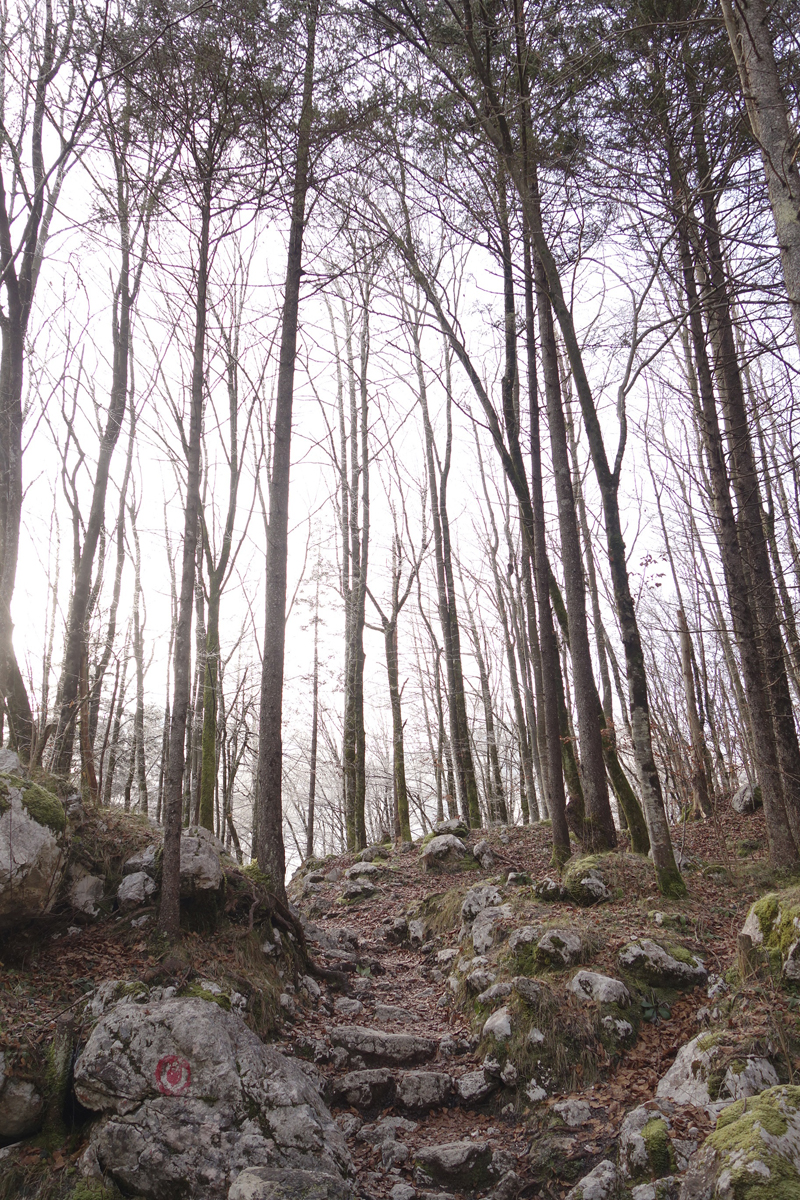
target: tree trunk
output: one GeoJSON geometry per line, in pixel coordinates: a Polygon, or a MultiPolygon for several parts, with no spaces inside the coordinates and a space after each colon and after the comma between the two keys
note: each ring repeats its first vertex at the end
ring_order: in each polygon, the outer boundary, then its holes
{"type": "Polygon", "coordinates": [[[307,15],[307,46],[293,185],[292,211],[282,321],[276,401],[273,460],[269,491],[269,519],[266,568],[266,608],[259,730],[257,859],[260,869],[270,876],[272,889],[281,900],[285,900],[285,855],[282,821],[282,702],[283,696],[289,488],[291,453],[291,431],[305,212],[309,181],[309,163],[313,113],[312,100],[317,12],[317,0],[311,0],[307,15]]]}
{"type": "Polygon", "coordinates": [[[789,112],[775,60],[769,10],[764,0],[719,0],[739,73],[751,127],[760,148],[776,232],[785,284],[791,307],[796,340],[800,348],[800,179],[797,154],[797,131],[792,129],[789,112]]]}
{"type": "Polygon", "coordinates": [[[158,920],[159,930],[170,937],[178,937],[180,920],[180,850],[184,772],[184,752],[191,685],[192,613],[194,598],[200,500],[200,460],[203,408],[204,357],[207,304],[211,196],[211,178],[204,180],[198,260],[189,438],[187,445],[187,480],[184,519],[182,566],[173,656],[173,695],[164,801],[164,839],[161,901],[158,920]]]}

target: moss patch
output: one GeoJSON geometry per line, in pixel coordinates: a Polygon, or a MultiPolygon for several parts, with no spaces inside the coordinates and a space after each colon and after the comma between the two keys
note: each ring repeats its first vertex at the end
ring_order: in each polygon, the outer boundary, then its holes
{"type": "Polygon", "coordinates": [[[55,834],[61,834],[66,826],[66,815],[62,803],[55,795],[29,780],[11,775],[5,775],[0,782],[5,809],[0,806],[0,815],[7,809],[10,803],[7,792],[10,787],[17,788],[21,793],[23,806],[31,818],[39,824],[48,828],[55,834]]]}
{"type": "Polygon", "coordinates": [[[707,1138],[705,1153],[717,1152],[731,1174],[730,1192],[738,1200],[795,1200],[800,1193],[800,1175],[787,1154],[776,1153],[774,1139],[781,1139],[788,1133],[789,1125],[785,1111],[796,1114],[800,1108],[800,1086],[782,1086],[773,1088],[747,1100],[740,1100],[727,1107],[719,1117],[716,1130],[707,1138]],[[752,1172],[747,1168],[754,1162],[761,1162],[770,1174],[752,1172]],[[729,1156],[734,1154],[737,1159],[732,1162],[729,1156]]]}
{"type": "Polygon", "coordinates": [[[665,1121],[659,1117],[654,1117],[644,1125],[641,1131],[652,1173],[657,1178],[673,1173],[676,1168],[674,1155],[665,1121]]]}

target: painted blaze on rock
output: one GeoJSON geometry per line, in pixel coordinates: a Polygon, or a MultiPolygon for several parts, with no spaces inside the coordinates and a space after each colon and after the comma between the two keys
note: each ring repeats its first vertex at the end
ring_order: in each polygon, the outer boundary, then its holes
{"type": "Polygon", "coordinates": [[[343,1173],[350,1162],[344,1139],[308,1078],[296,1064],[259,1040],[239,1017],[204,999],[174,999],[145,1004],[120,1001],[100,1019],[75,1067],[75,1093],[83,1105],[104,1115],[92,1131],[90,1145],[82,1163],[85,1173],[107,1173],[122,1190],[154,1200],[172,1200],[189,1195],[194,1200],[225,1200],[231,1181],[248,1166],[264,1166],[343,1173]]]}

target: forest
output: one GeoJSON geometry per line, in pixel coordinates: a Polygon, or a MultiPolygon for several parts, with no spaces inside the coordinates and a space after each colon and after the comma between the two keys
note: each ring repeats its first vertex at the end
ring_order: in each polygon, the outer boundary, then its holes
{"type": "Polygon", "coordinates": [[[798,384],[800,361],[800,10],[794,0],[434,0],[230,0],[105,0],[3,0],[0,129],[0,660],[3,739],[33,771],[78,778],[85,804],[141,813],[164,827],[163,930],[177,929],[180,829],[197,824],[215,832],[240,862],[255,861],[281,897],[288,863],[389,838],[404,843],[455,816],[469,827],[549,822],[553,862],[622,844],[650,857],[661,893],[680,896],[680,822],[712,822],[737,793],[763,808],[771,864],[788,868],[800,860],[800,486],[798,384]]]}

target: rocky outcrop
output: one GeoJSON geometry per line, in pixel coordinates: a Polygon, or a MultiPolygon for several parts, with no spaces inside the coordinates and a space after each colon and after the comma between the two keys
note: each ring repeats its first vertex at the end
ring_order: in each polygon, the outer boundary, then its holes
{"type": "Polygon", "coordinates": [[[85,1174],[106,1174],[124,1190],[154,1200],[174,1200],[188,1194],[199,1200],[224,1200],[231,1182],[249,1166],[265,1166],[346,1172],[350,1163],[344,1139],[309,1079],[297,1065],[260,1041],[238,1016],[205,999],[172,999],[144,1005],[123,1001],[114,1005],[99,1021],[75,1067],[75,1094],[84,1106],[103,1115],[94,1128],[82,1164],[85,1174]]]}
{"type": "Polygon", "coordinates": [[[721,1113],[715,1130],[691,1159],[680,1192],[680,1200],[781,1200],[800,1195],[800,1087],[786,1085],[770,1089],[747,1101],[741,1100],[729,1106],[721,1113]]]}
{"type": "Polygon", "coordinates": [[[584,945],[583,938],[577,930],[561,928],[548,930],[539,940],[536,947],[536,959],[545,964],[557,967],[564,967],[573,965],[579,962],[584,952],[584,945]]]}
{"type": "Polygon", "coordinates": [[[631,995],[624,983],[606,975],[587,970],[582,970],[577,972],[568,985],[568,989],[582,1002],[594,1002],[600,1004],[616,1004],[623,1008],[631,1004],[631,995]]]}
{"type": "Polygon", "coordinates": [[[138,871],[131,874],[125,875],[117,890],[117,903],[122,911],[133,910],[147,903],[152,895],[156,892],[156,883],[146,871],[138,871]]]}
{"type": "Polygon", "coordinates": [[[732,810],[740,815],[754,812],[763,805],[761,788],[747,783],[736,790],[733,794],[730,802],[732,810]]]}
{"type": "Polygon", "coordinates": [[[489,1143],[482,1141],[463,1140],[444,1144],[425,1147],[415,1153],[415,1164],[435,1182],[472,1191],[480,1188],[491,1176],[492,1151],[489,1143]]]}
{"type": "Polygon", "coordinates": [[[360,1058],[366,1066],[390,1066],[407,1065],[428,1061],[436,1055],[438,1043],[435,1039],[415,1036],[407,1033],[395,1033],[355,1026],[338,1026],[330,1029],[330,1038],[333,1045],[343,1047],[351,1058],[360,1058]]]}
{"type": "Polygon", "coordinates": [[[678,1052],[675,1061],[658,1083],[656,1093],[656,1100],[667,1100],[677,1104],[690,1104],[703,1109],[715,1103],[720,1107],[730,1101],[753,1096],[780,1083],[777,1074],[769,1061],[759,1057],[735,1057],[731,1050],[725,1051],[721,1034],[707,1032],[698,1035],[683,1046],[678,1052]]]}
{"type": "Polygon", "coordinates": [[[352,1194],[351,1186],[338,1176],[317,1171],[308,1171],[259,1167],[253,1167],[242,1172],[233,1183],[228,1194],[228,1200],[349,1200],[352,1194]]]}
{"type": "Polygon", "coordinates": [[[44,1104],[42,1096],[33,1082],[16,1076],[11,1073],[6,1054],[0,1051],[0,1141],[12,1141],[29,1136],[37,1132],[41,1125],[44,1104]]]}
{"type": "Polygon", "coordinates": [[[18,775],[0,775],[0,931],[45,915],[55,903],[66,864],[66,815],[62,803],[56,796],[18,775]]]}
{"type": "Polygon", "coordinates": [[[707,982],[708,972],[700,959],[679,947],[663,945],[647,937],[630,942],[619,952],[618,961],[620,966],[651,987],[660,988],[690,988],[707,982]]]}
{"type": "Polygon", "coordinates": [[[753,945],[760,946],[779,955],[782,976],[789,983],[800,983],[800,888],[794,887],[778,893],[770,893],[762,897],[752,905],[742,930],[742,934],[750,937],[753,945]]]}
{"type": "Polygon", "coordinates": [[[611,1160],[603,1160],[568,1192],[566,1200],[616,1200],[618,1193],[619,1176],[616,1166],[611,1160]]]}
{"type": "Polygon", "coordinates": [[[459,837],[451,833],[445,833],[434,837],[426,844],[420,855],[423,867],[427,870],[442,865],[455,863],[464,858],[467,852],[465,845],[459,837]]]}

